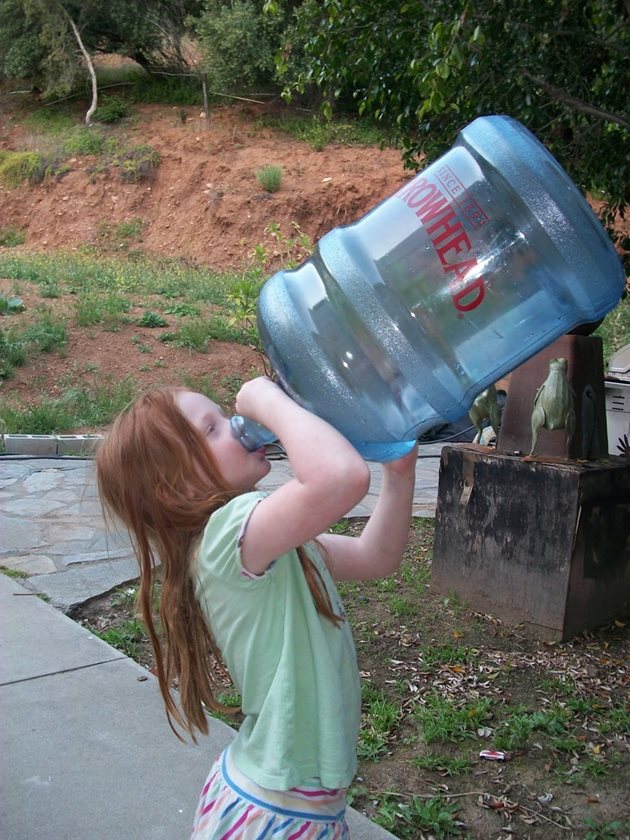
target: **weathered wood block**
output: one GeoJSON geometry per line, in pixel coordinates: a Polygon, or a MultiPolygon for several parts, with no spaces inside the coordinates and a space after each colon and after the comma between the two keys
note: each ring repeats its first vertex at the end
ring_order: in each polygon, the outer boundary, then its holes
{"type": "Polygon", "coordinates": [[[476,610],[493,615],[511,624],[521,624],[543,638],[562,641],[630,611],[630,465],[618,457],[607,463],[553,462],[509,456],[472,444],[444,447],[441,457],[431,586],[436,592],[456,594],[476,610]]]}

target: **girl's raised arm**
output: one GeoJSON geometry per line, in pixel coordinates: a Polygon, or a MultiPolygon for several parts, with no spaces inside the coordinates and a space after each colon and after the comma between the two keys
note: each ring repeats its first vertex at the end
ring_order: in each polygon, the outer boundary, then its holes
{"type": "Polygon", "coordinates": [[[332,534],[324,534],[319,539],[326,552],[328,565],[333,577],[338,580],[357,580],[384,577],[394,572],[399,567],[409,535],[415,479],[415,471],[417,460],[417,446],[410,453],[399,460],[384,464],[381,489],[375,508],[361,535],[357,538],[332,534]]]}
{"type": "Polygon", "coordinates": [[[246,383],[237,396],[236,407],[238,412],[264,425],[277,434],[285,449],[295,477],[260,502],[252,513],[241,546],[242,565],[254,574],[260,574],[280,555],[320,535],[356,505],[365,495],[369,487],[370,475],[367,465],[351,444],[328,423],[300,407],[269,379],[259,378],[246,383]]]}

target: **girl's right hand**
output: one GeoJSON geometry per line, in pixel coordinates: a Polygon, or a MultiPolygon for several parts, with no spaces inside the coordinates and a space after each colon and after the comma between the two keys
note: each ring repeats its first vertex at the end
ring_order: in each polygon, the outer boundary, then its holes
{"type": "Polygon", "coordinates": [[[248,381],[243,384],[237,395],[235,403],[236,412],[257,421],[259,410],[269,405],[270,401],[275,401],[281,396],[287,399],[287,396],[277,384],[267,377],[262,376],[248,381]]]}

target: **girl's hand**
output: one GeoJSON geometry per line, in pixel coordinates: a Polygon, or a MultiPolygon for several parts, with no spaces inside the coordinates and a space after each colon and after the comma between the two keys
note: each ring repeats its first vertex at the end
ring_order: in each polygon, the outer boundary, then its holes
{"type": "Polygon", "coordinates": [[[283,392],[281,388],[270,379],[266,377],[262,376],[245,382],[242,386],[237,395],[235,403],[236,412],[252,419],[257,419],[257,414],[259,407],[263,406],[281,397],[288,399],[287,395],[283,392]]]}

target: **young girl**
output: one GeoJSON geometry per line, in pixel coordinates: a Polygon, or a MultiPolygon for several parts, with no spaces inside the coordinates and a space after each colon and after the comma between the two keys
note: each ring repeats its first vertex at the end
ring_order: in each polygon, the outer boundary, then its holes
{"type": "Polygon", "coordinates": [[[269,379],[258,378],[244,384],[236,400],[237,411],[271,429],[283,443],[295,477],[268,495],[253,488],[271,469],[263,450],[248,452],[232,434],[228,417],[206,396],[177,388],[161,388],[146,394],[116,420],[97,456],[98,483],[105,510],[119,517],[129,529],[140,566],[139,605],[154,648],[158,678],[171,728],[182,727],[194,738],[195,731],[207,732],[206,708],[218,710],[216,668],[223,662],[241,696],[244,721],[231,746],[215,762],[201,795],[193,832],[194,840],[263,840],[335,840],[348,836],[345,820],[345,791],[356,772],[356,744],[360,720],[359,676],[352,636],[333,580],[355,580],[385,576],[399,567],[409,530],[417,452],[383,466],[382,485],[375,509],[359,538],[323,533],[366,495],[370,476],[367,465],[346,439],[323,420],[300,407],[269,379]],[[152,618],[153,590],[160,564],[160,634],[152,618]],[[179,706],[169,689],[175,679],[179,687],[179,706]]]}

